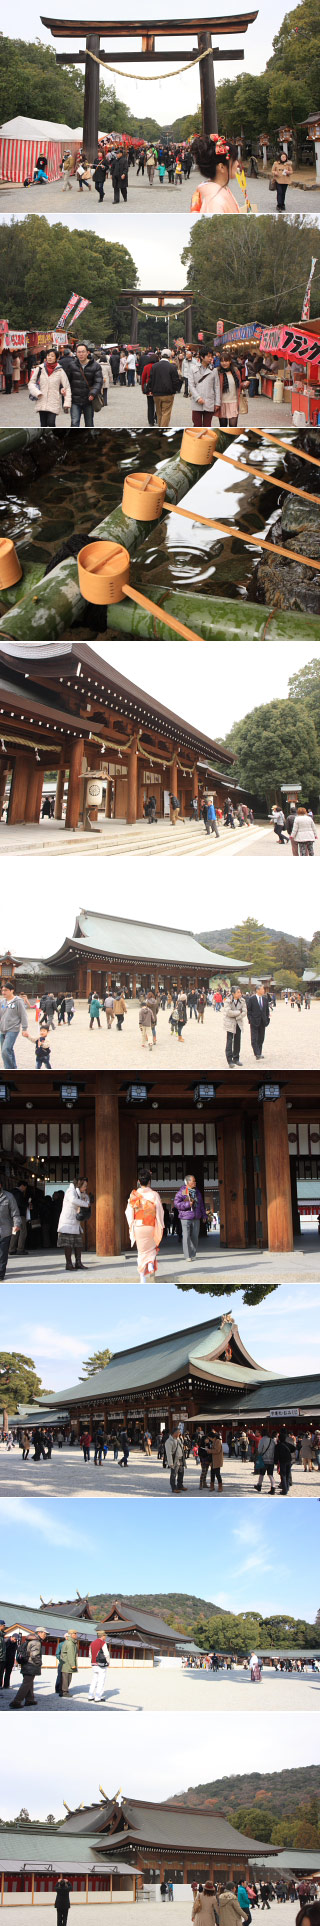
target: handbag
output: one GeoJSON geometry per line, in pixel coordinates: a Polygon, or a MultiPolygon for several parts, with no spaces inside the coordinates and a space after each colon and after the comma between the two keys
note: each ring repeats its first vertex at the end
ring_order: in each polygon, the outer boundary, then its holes
{"type": "Polygon", "coordinates": [[[269,192],[271,193],[276,192],[277,183],[274,177],[271,175],[269,178],[269,192]]]}
{"type": "Polygon", "coordinates": [[[239,414],[246,415],[248,414],[248,403],[247,396],[241,391],[239,402],[239,414]]]}

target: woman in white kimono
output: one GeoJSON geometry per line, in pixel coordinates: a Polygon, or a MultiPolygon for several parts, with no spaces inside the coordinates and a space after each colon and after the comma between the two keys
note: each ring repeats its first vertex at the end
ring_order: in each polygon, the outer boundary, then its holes
{"type": "Polygon", "coordinates": [[[157,1250],[162,1238],[164,1229],[164,1211],[159,1193],[152,1188],[150,1171],[146,1168],[142,1172],[135,1189],[131,1191],[125,1213],[129,1228],[131,1247],[136,1243],[139,1275],[140,1279],[157,1273],[157,1250]]]}

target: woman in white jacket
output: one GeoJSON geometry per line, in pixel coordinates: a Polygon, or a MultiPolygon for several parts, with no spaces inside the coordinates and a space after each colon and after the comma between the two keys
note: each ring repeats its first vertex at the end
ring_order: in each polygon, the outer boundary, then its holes
{"type": "Polygon", "coordinates": [[[294,820],[291,833],[291,840],[292,852],[294,856],[302,854],[310,856],[314,856],[314,843],[317,838],[313,818],[308,812],[304,806],[300,805],[294,820]]]}
{"type": "Polygon", "coordinates": [[[39,413],[42,427],[54,427],[56,422],[56,416],[59,412],[63,401],[64,408],[68,411],[71,407],[71,390],[68,378],[64,370],[59,364],[56,349],[48,349],[44,362],[33,368],[28,387],[29,395],[36,403],[36,408],[39,413]]]}
{"type": "Polygon", "coordinates": [[[87,1187],[87,1179],[84,1179],[77,1184],[72,1181],[66,1189],[58,1225],[57,1248],[65,1251],[66,1267],[67,1271],[83,1268],[81,1255],[83,1236],[81,1217],[84,1211],[90,1210],[90,1198],[87,1187]],[[76,1259],[73,1266],[72,1262],[72,1254],[76,1259]]]}

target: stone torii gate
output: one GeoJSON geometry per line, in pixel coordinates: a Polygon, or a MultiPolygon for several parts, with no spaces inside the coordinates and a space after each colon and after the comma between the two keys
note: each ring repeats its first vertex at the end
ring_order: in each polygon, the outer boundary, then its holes
{"type": "Polygon", "coordinates": [[[229,36],[245,34],[248,28],[257,18],[257,11],[208,18],[150,21],[73,20],[41,16],[41,21],[56,40],[79,39],[85,41],[85,49],[70,53],[56,53],[57,62],[65,66],[85,64],[85,85],[83,135],[85,150],[89,160],[93,160],[97,151],[99,127],[99,60],[106,60],[108,64],[130,63],[130,54],[123,46],[124,40],[141,40],[141,45],[131,56],[134,63],[153,65],[158,62],[184,62],[181,46],[158,50],[155,46],[156,36],[163,39],[192,39],[195,34],[197,44],[190,49],[191,61],[199,59],[199,68],[203,134],[209,135],[218,131],[214,67],[214,61],[241,61],[244,57],[244,50],[229,45],[229,36]],[[121,44],[107,51],[101,47],[101,34],[113,42],[120,40],[121,44]],[[212,33],[224,37],[228,45],[221,48],[212,44],[212,33]]]}
{"type": "Polygon", "coordinates": [[[147,303],[157,302],[158,311],[171,314],[171,303],[177,300],[181,305],[181,316],[185,311],[186,342],[192,342],[192,306],[194,297],[189,290],[177,291],[167,290],[163,291],[134,289],[123,289],[120,298],[121,302],[126,303],[131,302],[131,325],[130,338],[134,346],[139,340],[138,310],[142,303],[146,304],[145,311],[147,315],[150,310],[147,303]]]}

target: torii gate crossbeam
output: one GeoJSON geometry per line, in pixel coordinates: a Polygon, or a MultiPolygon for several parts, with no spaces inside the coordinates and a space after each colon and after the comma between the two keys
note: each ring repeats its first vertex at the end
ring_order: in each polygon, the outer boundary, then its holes
{"type": "Polygon", "coordinates": [[[41,16],[41,21],[56,40],[85,40],[85,49],[69,54],[65,52],[56,54],[57,61],[64,65],[85,63],[85,84],[83,133],[85,149],[89,159],[93,159],[97,151],[99,127],[99,60],[103,58],[111,63],[130,61],[130,52],[124,52],[123,40],[140,40],[142,47],[131,55],[133,62],[138,59],[141,64],[181,59],[181,48],[155,50],[155,36],[165,39],[190,40],[196,35],[199,65],[203,133],[207,135],[218,131],[214,67],[214,60],[244,59],[243,50],[227,46],[222,49],[212,45],[212,33],[218,33],[227,43],[230,35],[244,34],[257,18],[257,11],[208,18],[150,21],[73,20],[41,16]],[[107,53],[101,46],[101,35],[106,35],[107,40],[123,42],[121,46],[107,53]]]}
{"type": "Polygon", "coordinates": [[[131,338],[133,346],[139,341],[138,324],[138,313],[140,305],[145,302],[145,314],[148,315],[148,302],[157,302],[158,311],[171,314],[171,302],[178,301],[181,305],[181,312],[185,311],[186,335],[186,342],[192,342],[192,308],[194,297],[190,290],[148,290],[137,288],[128,288],[123,290],[120,298],[122,302],[131,303],[131,338]]]}

